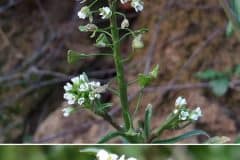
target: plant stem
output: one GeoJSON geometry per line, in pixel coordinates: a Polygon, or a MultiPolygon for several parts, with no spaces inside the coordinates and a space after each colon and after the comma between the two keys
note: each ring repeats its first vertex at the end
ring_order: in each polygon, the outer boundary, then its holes
{"type": "Polygon", "coordinates": [[[155,130],[151,136],[148,140],[149,144],[150,143],[156,138],[159,137],[166,128],[178,117],[177,113],[176,115],[171,114],[166,120],[162,125],[161,123],[161,126],[155,130]]]}
{"type": "Polygon", "coordinates": [[[103,114],[99,116],[102,116],[102,118],[111,124],[116,130],[121,131],[122,130],[121,126],[119,126],[117,122],[115,122],[111,116],[107,113],[103,114]]]}
{"type": "Polygon", "coordinates": [[[117,28],[117,20],[116,13],[115,15],[117,2],[116,0],[107,0],[109,1],[109,5],[111,8],[113,14],[112,15],[110,19],[111,29],[112,38],[113,44],[113,55],[116,69],[117,75],[117,81],[119,88],[119,93],[121,104],[123,117],[124,119],[125,127],[127,130],[128,131],[133,129],[133,125],[132,118],[130,114],[129,109],[127,94],[127,84],[124,77],[124,73],[122,59],[120,53],[120,49],[119,32],[117,28]]]}

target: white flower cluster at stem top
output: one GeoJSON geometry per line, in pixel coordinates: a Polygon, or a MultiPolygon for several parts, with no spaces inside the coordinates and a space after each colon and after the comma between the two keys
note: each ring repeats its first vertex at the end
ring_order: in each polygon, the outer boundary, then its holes
{"type": "MultiPolygon", "coordinates": [[[[101,86],[100,82],[91,81],[91,83],[88,79],[87,75],[84,73],[79,76],[72,78],[71,81],[73,83],[68,82],[64,87],[65,92],[64,95],[64,99],[68,101],[66,102],[70,105],[77,104],[81,106],[83,105],[84,106],[90,105],[96,100],[101,98],[100,92],[104,92],[98,88],[102,87],[101,86]]],[[[64,116],[68,116],[73,110],[72,107],[70,107],[63,109],[64,115],[64,116]]]]}
{"type": "Polygon", "coordinates": [[[123,155],[119,157],[118,155],[110,153],[104,150],[99,150],[96,156],[97,158],[97,160],[137,160],[137,159],[132,157],[128,158],[125,158],[125,155],[123,155]]]}
{"type": "Polygon", "coordinates": [[[202,116],[202,112],[200,108],[200,107],[195,108],[197,109],[191,110],[187,108],[187,103],[186,99],[182,97],[178,97],[176,100],[175,105],[176,108],[173,113],[175,114],[179,114],[179,120],[184,121],[190,120],[192,121],[196,121],[202,116]]]}
{"type": "MultiPolygon", "coordinates": [[[[139,12],[143,10],[144,8],[144,2],[141,0],[120,0],[122,4],[128,3],[131,2],[131,6],[135,9],[136,12],[139,12]]],[[[91,17],[92,14],[90,8],[87,6],[83,6],[85,7],[82,7],[80,11],[78,13],[78,17],[81,19],[85,19],[89,17],[91,17]]],[[[102,19],[109,19],[111,17],[112,13],[111,9],[108,7],[106,6],[99,9],[99,11],[100,13],[98,14],[102,16],[102,19]]]]}

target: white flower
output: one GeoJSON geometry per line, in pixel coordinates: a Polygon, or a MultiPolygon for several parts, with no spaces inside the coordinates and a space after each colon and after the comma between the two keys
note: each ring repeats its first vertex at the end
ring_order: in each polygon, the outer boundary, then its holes
{"type": "Polygon", "coordinates": [[[80,78],[79,77],[75,77],[71,79],[72,83],[75,84],[79,84],[80,82],[80,78]]]}
{"type": "Polygon", "coordinates": [[[181,111],[179,117],[180,120],[187,120],[188,116],[189,116],[189,112],[185,111],[181,111]]]}
{"type": "Polygon", "coordinates": [[[124,4],[130,1],[131,0],[120,0],[122,4],[124,4]]]}
{"type": "Polygon", "coordinates": [[[129,27],[129,23],[128,19],[124,18],[124,19],[121,24],[121,29],[125,29],[125,28],[129,27]]]}
{"type": "Polygon", "coordinates": [[[93,89],[97,88],[101,86],[100,82],[97,82],[93,81],[89,83],[90,87],[93,89]]]}
{"type": "Polygon", "coordinates": [[[173,113],[176,114],[180,111],[178,109],[174,109],[173,113]]]}
{"type": "Polygon", "coordinates": [[[65,92],[63,98],[68,101],[66,102],[70,105],[77,104],[81,106],[83,105],[84,107],[91,106],[92,106],[94,101],[100,99],[101,97],[101,92],[102,94],[105,90],[106,85],[102,86],[101,87],[101,83],[97,81],[89,81],[87,75],[84,73],[80,75],[71,79],[71,82],[67,82],[64,87],[65,92]]]}
{"type": "Polygon", "coordinates": [[[87,82],[88,80],[88,78],[86,74],[84,73],[79,76],[80,81],[87,82]]]}
{"type": "Polygon", "coordinates": [[[101,97],[101,95],[99,94],[95,94],[94,97],[98,99],[102,98],[101,97]]]}
{"type": "Polygon", "coordinates": [[[73,88],[72,84],[68,83],[66,83],[65,87],[64,85],[64,90],[67,91],[68,91],[72,90],[72,86],[73,88]]]}
{"type": "Polygon", "coordinates": [[[94,92],[90,92],[89,94],[89,98],[92,102],[95,98],[95,93],[94,92]]]}
{"type": "Polygon", "coordinates": [[[178,107],[182,107],[187,105],[187,103],[186,99],[182,97],[178,97],[175,102],[175,106],[178,107]]]}
{"type": "Polygon", "coordinates": [[[89,90],[89,87],[87,83],[82,83],[81,85],[80,83],[79,90],[80,92],[84,92],[89,90]]]}
{"type": "Polygon", "coordinates": [[[78,99],[78,104],[81,105],[84,103],[85,99],[82,97],[78,99]]]}
{"type": "Polygon", "coordinates": [[[69,107],[62,109],[63,115],[64,117],[68,117],[70,114],[70,113],[74,111],[74,108],[70,107],[69,107]]]}
{"type": "Polygon", "coordinates": [[[75,103],[76,99],[75,95],[74,95],[70,93],[65,93],[64,95],[64,99],[66,99],[67,100],[69,105],[73,105],[75,103]]]}
{"type": "Polygon", "coordinates": [[[117,160],[118,156],[115,154],[108,153],[107,151],[103,150],[99,150],[97,154],[98,155],[96,155],[98,160],[117,160]]]}
{"type": "Polygon", "coordinates": [[[87,19],[85,18],[89,17],[90,13],[90,11],[89,7],[85,6],[81,8],[81,9],[78,13],[78,17],[81,19],[87,19]]]}
{"type": "Polygon", "coordinates": [[[135,158],[131,157],[126,160],[138,160],[135,158]]]}
{"type": "Polygon", "coordinates": [[[189,119],[196,121],[200,118],[199,117],[203,116],[202,115],[202,112],[200,107],[198,107],[190,113],[189,119]]]}
{"type": "Polygon", "coordinates": [[[111,17],[112,16],[112,12],[110,8],[108,7],[103,7],[99,9],[100,13],[100,14],[102,17],[102,19],[107,19],[111,17]]]}
{"type": "Polygon", "coordinates": [[[144,8],[144,2],[141,0],[132,0],[131,5],[135,10],[137,12],[142,11],[144,8]]]}
{"type": "Polygon", "coordinates": [[[123,155],[118,159],[121,160],[125,160],[125,155],[123,155]]]}

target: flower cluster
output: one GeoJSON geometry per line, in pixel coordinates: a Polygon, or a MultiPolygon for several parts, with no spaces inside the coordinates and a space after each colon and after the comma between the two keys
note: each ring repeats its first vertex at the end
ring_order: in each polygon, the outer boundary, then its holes
{"type": "MultiPolygon", "coordinates": [[[[72,78],[71,81],[73,83],[68,82],[64,87],[65,92],[64,97],[65,101],[66,99],[69,105],[78,104],[78,105],[87,107],[92,104],[93,104],[94,101],[100,99],[101,97],[100,93],[104,92],[104,91],[101,86],[100,82],[90,81],[88,79],[87,75],[84,73],[79,76],[72,78]]],[[[72,106],[64,109],[63,108],[64,116],[68,116],[73,110],[72,106]]]]}
{"type": "Polygon", "coordinates": [[[110,153],[104,150],[99,150],[96,156],[97,158],[97,160],[137,160],[137,159],[132,157],[128,158],[125,158],[125,155],[123,155],[119,157],[118,155],[110,153]]]}
{"type": "Polygon", "coordinates": [[[182,97],[178,97],[176,100],[175,105],[176,108],[173,113],[179,115],[179,120],[184,121],[190,120],[191,121],[196,121],[202,116],[202,112],[200,108],[200,107],[195,108],[197,109],[191,110],[188,108],[187,107],[187,103],[186,99],[182,97]]]}

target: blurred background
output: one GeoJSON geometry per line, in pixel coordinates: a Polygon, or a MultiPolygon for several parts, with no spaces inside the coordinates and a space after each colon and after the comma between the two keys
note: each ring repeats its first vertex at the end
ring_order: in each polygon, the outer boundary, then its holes
{"type": "MultiPolygon", "coordinates": [[[[105,149],[110,152],[120,155],[126,155],[126,157],[134,157],[140,160],[207,160],[239,160],[240,156],[239,150],[240,148],[236,146],[175,146],[116,146],[109,146],[103,147],[98,146],[97,149],[105,149]]],[[[67,146],[23,146],[19,147],[15,146],[1,146],[0,151],[0,159],[9,159],[13,160],[17,159],[34,160],[54,160],[58,159],[65,160],[94,160],[95,158],[94,156],[90,156],[79,152],[80,149],[90,148],[89,147],[67,146]]]]}
{"type": "MultiPolygon", "coordinates": [[[[82,6],[79,1],[73,0],[0,0],[0,138],[0,142],[5,143],[94,143],[112,127],[88,111],[80,111],[67,118],[63,118],[61,110],[67,106],[63,99],[63,84],[73,76],[85,72],[93,79],[106,83],[115,75],[114,65],[112,59],[101,57],[94,57],[71,65],[67,63],[67,50],[70,49],[87,53],[104,51],[93,46],[94,39],[90,39],[88,34],[79,32],[78,25],[87,23],[77,18],[77,13],[82,6]]],[[[220,72],[224,72],[240,65],[239,42],[235,35],[230,36],[225,33],[228,20],[223,10],[217,0],[154,0],[145,2],[145,10],[139,14],[135,13],[133,9],[126,6],[119,5],[119,11],[126,13],[131,23],[131,28],[136,29],[146,26],[150,31],[144,35],[145,48],[135,52],[132,60],[125,65],[125,77],[130,81],[136,78],[139,73],[147,72],[157,63],[160,67],[160,73],[158,78],[151,86],[146,89],[140,111],[136,117],[136,121],[142,118],[146,105],[151,102],[154,107],[153,127],[158,126],[174,108],[174,102],[177,96],[185,96],[192,107],[198,106],[202,108],[204,116],[201,120],[183,130],[165,132],[163,137],[175,136],[195,128],[204,130],[212,136],[226,136],[231,138],[231,142],[235,142],[240,129],[240,105],[239,79],[236,75],[229,77],[229,87],[221,83],[217,85],[217,91],[213,92],[206,81],[202,81],[195,76],[197,72],[213,69],[220,72]]],[[[109,92],[103,95],[103,101],[111,101],[114,105],[111,113],[118,119],[120,114],[118,99],[109,92]]],[[[137,85],[131,85],[128,91],[132,112],[135,108],[138,89],[137,85]]],[[[122,56],[126,58],[131,50],[131,39],[126,39],[122,46],[122,56]]],[[[184,142],[188,143],[195,143],[204,141],[201,137],[196,137],[184,142]]],[[[94,23],[100,26],[105,26],[107,22],[97,18],[94,23]]],[[[50,147],[46,150],[36,147],[43,157],[48,150],[56,150],[50,147]]],[[[102,5],[106,2],[102,1],[98,5],[102,5]]]]}

